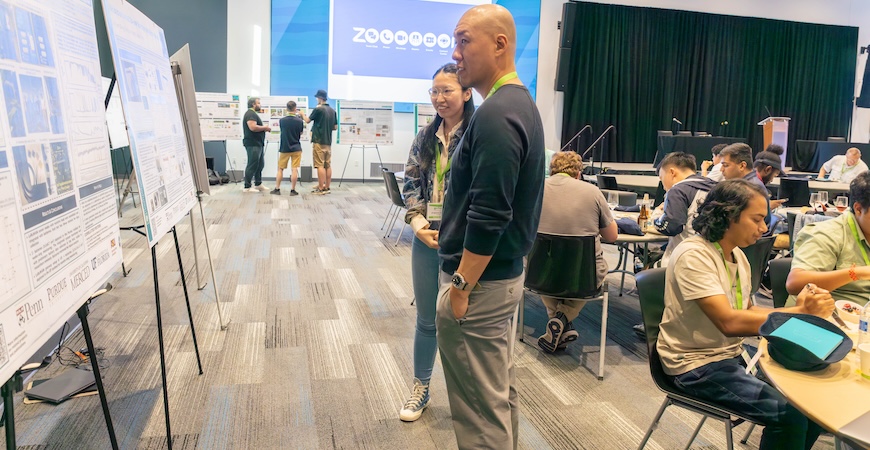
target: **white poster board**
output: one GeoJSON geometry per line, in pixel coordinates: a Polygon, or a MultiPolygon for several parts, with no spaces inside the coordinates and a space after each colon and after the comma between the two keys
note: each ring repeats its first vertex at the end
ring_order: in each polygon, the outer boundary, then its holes
{"type": "Polygon", "coordinates": [[[9,379],[108,278],[121,262],[120,242],[102,88],[93,12],[90,2],[61,0],[7,0],[0,3],[0,75],[4,107],[0,109],[0,279],[0,382],[9,379]]]}
{"type": "Polygon", "coordinates": [[[203,141],[215,141],[242,140],[242,117],[245,105],[240,102],[240,96],[226,93],[214,93],[196,92],[196,99],[203,141]]]}
{"type": "MultiPolygon", "coordinates": [[[[272,131],[266,135],[266,141],[278,142],[280,138],[280,129],[279,122],[281,118],[287,116],[287,105],[288,101],[294,101],[297,105],[297,114],[301,112],[307,115],[311,112],[308,109],[308,96],[269,96],[265,97],[260,97],[261,110],[258,114],[263,122],[263,124],[271,127],[272,131]]],[[[300,141],[310,141],[309,133],[303,133],[300,137],[300,141]]]]}
{"type": "Polygon", "coordinates": [[[415,133],[417,134],[426,126],[433,121],[437,113],[434,107],[430,104],[415,104],[415,133]]]}
{"type": "Polygon", "coordinates": [[[196,201],[185,135],[170,67],[169,57],[162,29],[134,7],[123,0],[103,0],[104,14],[130,142],[131,153],[137,180],[149,246],[153,246],[163,236],[192,209],[196,201]]]}
{"type": "Polygon", "coordinates": [[[337,104],[338,126],[337,143],[350,145],[357,144],[382,144],[391,145],[393,141],[393,102],[347,101],[338,100],[337,104]]]}
{"type": "Polygon", "coordinates": [[[190,167],[195,185],[198,193],[210,195],[210,189],[205,151],[199,120],[193,72],[190,55],[189,44],[185,45],[170,57],[175,86],[176,96],[181,106],[180,113],[187,141],[188,156],[191,163],[190,167]]]}
{"type": "MultiPolygon", "coordinates": [[[[130,145],[129,144],[126,128],[120,101],[117,83],[113,88],[108,106],[106,109],[106,119],[111,148],[116,149],[130,145]]],[[[105,78],[101,78],[104,97],[103,101],[111,83],[111,79],[105,78]]]]}

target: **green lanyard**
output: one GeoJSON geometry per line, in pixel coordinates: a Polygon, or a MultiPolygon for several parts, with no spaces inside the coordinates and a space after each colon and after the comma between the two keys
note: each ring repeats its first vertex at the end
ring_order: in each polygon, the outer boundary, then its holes
{"type": "Polygon", "coordinates": [[[447,165],[443,169],[441,166],[441,153],[443,145],[439,142],[437,146],[438,150],[438,154],[436,156],[436,177],[439,184],[439,188],[443,189],[443,185],[444,177],[446,173],[450,169],[452,158],[448,157],[447,165]]]}
{"type": "Polygon", "coordinates": [[[847,170],[846,167],[847,167],[845,162],[844,162],[841,168],[841,175],[857,167],[858,163],[854,164],[856,165],[850,166],[847,170]]]}
{"type": "MultiPolygon", "coordinates": [[[[736,278],[737,282],[736,285],[737,289],[736,296],[736,301],[737,309],[739,310],[743,309],[743,299],[742,288],[740,280],[739,267],[736,274],[736,278]]],[[[715,241],[714,245],[720,253],[722,255],[723,263],[725,266],[729,281],[729,286],[733,285],[732,276],[725,257],[724,251],[719,243],[715,241]]]]}
{"type": "Polygon", "coordinates": [[[848,220],[850,228],[857,243],[861,251],[865,264],[866,265],[870,266],[870,258],[860,237],[852,214],[849,214],[848,220]]]}
{"type": "Polygon", "coordinates": [[[498,79],[494,85],[489,92],[486,98],[488,98],[491,96],[507,82],[514,79],[518,78],[518,73],[515,71],[505,75],[498,79]]]}

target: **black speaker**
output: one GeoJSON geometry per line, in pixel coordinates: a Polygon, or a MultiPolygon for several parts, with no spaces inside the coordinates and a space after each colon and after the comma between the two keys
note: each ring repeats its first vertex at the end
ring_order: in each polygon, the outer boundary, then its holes
{"type": "Polygon", "coordinates": [[[870,108],[870,57],[868,57],[868,61],[865,65],[862,88],[859,96],[856,100],[856,106],[864,108],[870,108]]]}
{"type": "Polygon", "coordinates": [[[572,46],[572,41],[574,25],[574,19],[577,12],[578,6],[576,3],[570,1],[564,4],[563,3],[563,8],[561,24],[561,40],[560,47],[569,48],[572,46]]]}
{"type": "Polygon", "coordinates": [[[570,56],[571,48],[559,48],[557,60],[557,68],[555,80],[555,90],[561,92],[565,91],[568,80],[568,75],[570,63],[570,56]]]}

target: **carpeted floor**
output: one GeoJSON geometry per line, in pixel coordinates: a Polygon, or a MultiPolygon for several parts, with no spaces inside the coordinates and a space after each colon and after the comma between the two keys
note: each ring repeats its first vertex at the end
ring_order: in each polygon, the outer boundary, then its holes
{"type": "MultiPolygon", "coordinates": [[[[204,201],[223,314],[231,323],[221,332],[203,245],[199,249],[201,277],[207,288],[197,291],[189,219],[177,225],[204,374],[199,376],[172,237],[166,236],[157,247],[173,440],[175,449],[417,449],[456,448],[440,362],[436,364],[432,382],[433,404],[416,423],[401,423],[397,415],[411,385],[414,314],[410,276],[410,231],[394,246],[398,225],[388,240],[380,228],[389,205],[382,183],[347,183],[325,196],[310,195],[303,187],[298,197],[243,193],[239,184],[216,187],[204,201]]],[[[590,303],[577,322],[581,337],[564,355],[547,355],[528,345],[516,346],[517,379],[521,405],[520,449],[625,449],[636,447],[663,399],[649,377],[644,344],[632,334],[631,325],[641,320],[636,295],[618,296],[618,276],[611,280],[611,298],[605,380],[596,380],[601,303],[590,303]]],[[[124,259],[131,274],[112,278],[115,289],[92,304],[90,320],[96,346],[104,348],[102,364],[113,422],[121,448],[166,449],[151,257],[144,239],[131,232],[122,232],[124,259]]],[[[97,396],[73,399],[59,405],[24,405],[17,393],[15,411],[19,449],[107,449],[110,447],[97,396]]],[[[669,408],[647,449],[683,448],[700,416],[677,408],[669,408]]],[[[525,333],[533,337],[542,332],[545,313],[538,298],[527,293],[525,333]]],[[[692,448],[725,448],[724,426],[712,420],[705,425],[692,448]]],[[[132,225],[142,219],[128,199],[121,224],[132,225]]],[[[56,361],[34,377],[47,378],[69,368],[56,361]]],[[[761,431],[755,431],[747,448],[737,443],[745,428],[735,431],[735,447],[757,449],[761,431]]],[[[73,350],[85,347],[80,332],[64,345],[73,350]]],[[[605,246],[609,262],[616,264],[615,247],[605,246]]],[[[831,438],[824,438],[815,448],[832,448],[831,438]]],[[[634,289],[633,278],[627,277],[626,288],[634,289]]]]}

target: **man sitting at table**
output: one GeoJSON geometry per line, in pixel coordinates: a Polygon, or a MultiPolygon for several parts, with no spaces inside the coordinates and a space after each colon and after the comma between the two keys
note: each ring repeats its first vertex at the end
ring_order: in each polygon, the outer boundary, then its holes
{"type": "MultiPolygon", "coordinates": [[[[579,179],[582,172],[582,162],[577,152],[557,152],[550,162],[550,177],[545,180],[541,212],[538,232],[566,236],[598,236],[608,244],[616,241],[618,234],[616,221],[612,217],[608,204],[601,191],[596,187],[579,179]]],[[[580,300],[559,299],[541,295],[542,300],[546,307],[549,319],[545,334],[539,337],[538,344],[542,350],[549,353],[567,348],[568,343],[578,338],[578,333],[573,327],[572,322],[587,302],[580,300]]],[[[596,238],[595,250],[597,257],[597,280],[600,287],[609,270],[599,242],[596,238]]]]}
{"type": "Polygon", "coordinates": [[[722,144],[718,144],[712,147],[711,151],[712,155],[712,160],[706,160],[701,163],[701,175],[710,179],[716,182],[722,181],[724,177],[721,171],[721,157],[720,152],[728,145],[723,143],[722,144]]]}
{"type": "Polygon", "coordinates": [[[821,179],[828,175],[830,181],[838,181],[844,183],[849,183],[860,174],[868,171],[868,165],[861,160],[861,151],[857,148],[853,147],[848,149],[845,155],[839,155],[835,156],[826,162],[819,171],[818,178],[821,179]]]}
{"type": "MultiPolygon", "coordinates": [[[[722,172],[726,180],[742,178],[756,185],[767,193],[766,183],[775,177],[768,174],[774,173],[773,166],[778,164],[779,169],[774,172],[778,175],[781,168],[781,158],[773,152],[759,152],[759,158],[753,161],[751,147],[743,143],[736,143],[727,146],[719,153],[722,157],[722,172]],[[770,178],[766,181],[762,179],[766,176],[770,178]]],[[[770,214],[771,204],[768,193],[767,197],[768,213],[764,222],[770,227],[772,218],[770,214]]],[[[782,204],[783,200],[775,200],[773,204],[777,207],[782,204]]]]}
{"type": "MultiPolygon", "coordinates": [[[[867,241],[870,236],[870,172],[864,172],[856,177],[850,184],[850,200],[852,204],[852,212],[845,212],[835,219],[807,224],[801,229],[796,238],[794,246],[794,257],[786,285],[787,290],[793,294],[799,292],[806,283],[813,283],[830,291],[837,300],[847,300],[863,306],[867,301],[870,289],[870,246],[867,241]]],[[[789,304],[794,301],[790,297],[789,304]]]]}
{"type": "Polygon", "coordinates": [[[668,154],[661,162],[658,169],[659,177],[667,194],[664,201],[663,214],[654,221],[654,226],[659,233],[670,237],[663,258],[668,258],[680,242],[695,234],[690,222],[696,213],[699,204],[716,184],[713,180],[696,174],[696,161],[693,155],[681,152],[674,152],[668,154]]]}
{"type": "MultiPolygon", "coordinates": [[[[759,307],[753,303],[751,294],[751,267],[741,248],[753,244],[766,230],[764,219],[767,212],[766,191],[759,186],[741,179],[725,180],[712,189],[699,209],[692,225],[698,234],[682,242],[667,265],[664,298],[665,306],[656,347],[666,374],[672,377],[676,388],[688,394],[720,406],[765,425],[760,444],[760,449],[811,449],[822,429],[788,403],[784,396],[773,387],[747,373],[742,358],[744,336],[758,336],[760,327],[774,309],[759,307]]],[[[798,295],[797,306],[775,310],[829,317],[834,306],[830,292],[814,286],[808,286],[798,295]]]]}

